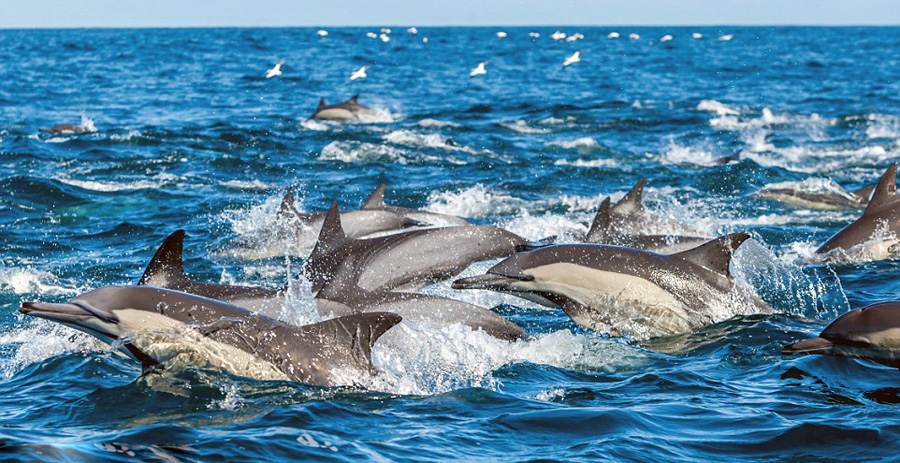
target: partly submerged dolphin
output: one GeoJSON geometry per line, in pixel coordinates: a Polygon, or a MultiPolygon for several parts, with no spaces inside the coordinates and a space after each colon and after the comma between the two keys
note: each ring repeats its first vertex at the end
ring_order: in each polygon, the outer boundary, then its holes
{"type": "Polygon", "coordinates": [[[318,107],[310,119],[337,121],[355,121],[360,119],[360,115],[372,111],[372,109],[358,103],[359,94],[352,96],[349,100],[344,102],[330,105],[326,104],[324,98],[320,99],[318,107]]]}
{"type": "Polygon", "coordinates": [[[59,124],[53,126],[49,128],[43,128],[39,131],[43,133],[56,134],[70,134],[90,132],[91,131],[90,127],[84,125],[66,124],[59,124]]]}
{"type": "Polygon", "coordinates": [[[448,298],[422,294],[386,291],[369,291],[349,283],[337,285],[328,285],[316,295],[320,312],[331,310],[336,316],[359,313],[389,311],[398,314],[406,321],[417,321],[436,326],[443,326],[461,324],[503,340],[513,341],[526,338],[527,334],[522,328],[498,314],[485,308],[448,298]],[[329,301],[339,303],[336,305],[328,305],[329,301]]]}
{"type": "Polygon", "coordinates": [[[706,242],[708,238],[693,236],[654,234],[635,234],[628,231],[631,227],[627,226],[627,217],[615,214],[610,205],[611,201],[608,196],[601,204],[588,232],[583,239],[584,243],[606,244],[630,247],[665,254],[671,254],[694,248],[706,242]]]}
{"type": "MultiPolygon", "coordinates": [[[[413,220],[434,225],[442,225],[463,226],[470,225],[467,221],[461,218],[449,215],[394,206],[385,204],[384,199],[384,195],[386,187],[386,183],[382,183],[373,191],[360,208],[362,210],[379,210],[392,212],[407,218],[413,220]]],[[[341,218],[343,226],[347,229],[347,223],[343,215],[341,218]]]]}
{"type": "Polygon", "coordinates": [[[818,193],[795,188],[766,188],[759,191],[755,195],[772,200],[811,209],[831,210],[844,209],[864,209],[868,203],[869,198],[876,185],[870,185],[851,192],[841,188],[837,191],[818,193]]]}
{"type": "MultiPolygon", "coordinates": [[[[324,317],[346,316],[357,313],[380,312],[386,311],[398,314],[406,320],[417,320],[440,326],[462,324],[504,340],[522,339],[527,335],[521,328],[492,311],[473,305],[437,296],[383,291],[368,291],[355,286],[343,285],[344,290],[338,291],[328,286],[316,295],[318,313],[324,317]]],[[[138,284],[172,289],[226,302],[274,318],[280,314],[286,298],[287,286],[277,290],[246,286],[202,283],[191,280],[184,273],[182,260],[184,231],[178,230],[165,239],[151,261],[138,284]]]]}
{"type": "MultiPolygon", "coordinates": [[[[372,207],[368,208],[364,207],[359,210],[340,211],[341,220],[345,232],[349,237],[356,238],[364,237],[368,235],[397,230],[410,227],[426,225],[430,222],[413,219],[408,215],[387,207],[383,208],[372,207]]],[[[327,212],[309,213],[301,212],[295,205],[294,195],[292,191],[288,191],[285,196],[279,209],[278,216],[280,220],[297,220],[305,227],[313,229],[317,235],[319,234],[327,212]]]]}
{"type": "Polygon", "coordinates": [[[894,301],[874,304],[860,309],[853,310],[839,317],[826,327],[819,336],[783,347],[782,354],[816,354],[865,359],[896,368],[900,368],[900,302],[894,301]]]}
{"type": "Polygon", "coordinates": [[[701,236],[701,232],[671,219],[654,214],[647,210],[643,203],[643,191],[647,179],[641,178],[628,193],[609,209],[610,220],[618,229],[620,233],[636,236],[645,235],[657,235],[662,232],[676,235],[701,236]]]}
{"type": "Polygon", "coordinates": [[[548,306],[561,308],[579,325],[593,330],[637,339],[691,332],[703,326],[718,322],[739,314],[770,312],[771,308],[754,295],[743,292],[736,285],[729,272],[729,266],[733,253],[750,235],[737,233],[712,240],[694,249],[669,256],[618,246],[580,244],[551,246],[513,255],[494,266],[484,275],[460,279],[453,283],[454,289],[487,289],[510,293],[548,306]]]}
{"type": "Polygon", "coordinates": [[[525,239],[508,231],[492,226],[471,226],[438,228],[407,231],[385,236],[362,239],[351,239],[343,230],[337,204],[333,203],[325,219],[320,236],[312,253],[305,263],[304,271],[312,284],[313,291],[319,291],[331,282],[338,291],[344,282],[372,291],[416,288],[454,276],[474,262],[499,258],[512,254],[517,248],[525,243],[525,239]]]}
{"type": "Polygon", "coordinates": [[[346,378],[368,377],[376,373],[370,359],[372,345],[386,331],[401,321],[399,315],[388,313],[363,313],[299,327],[289,325],[268,317],[257,315],[238,307],[198,296],[160,288],[133,286],[108,286],[82,294],[68,303],[24,302],[19,310],[24,314],[55,321],[90,334],[121,349],[128,355],[140,361],[145,368],[180,360],[222,368],[236,375],[269,380],[291,380],[316,385],[328,386],[345,383],[346,378]]]}
{"type": "Polygon", "coordinates": [[[887,169],[876,186],[869,202],[861,217],[838,232],[822,245],[816,252],[837,260],[857,262],[885,259],[900,255],[900,196],[897,191],[896,179],[897,163],[887,169]]]}

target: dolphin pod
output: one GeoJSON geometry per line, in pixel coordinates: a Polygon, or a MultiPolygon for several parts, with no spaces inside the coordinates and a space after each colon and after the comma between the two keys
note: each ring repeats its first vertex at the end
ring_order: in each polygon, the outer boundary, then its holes
{"type": "MultiPolygon", "coordinates": [[[[422,320],[433,325],[444,326],[454,324],[461,324],[507,341],[526,338],[524,330],[496,313],[481,307],[447,298],[420,294],[383,291],[368,291],[355,286],[343,291],[336,291],[327,286],[316,295],[318,312],[322,317],[341,316],[371,312],[390,312],[398,314],[405,320],[422,320]]],[[[277,317],[285,301],[287,285],[277,290],[246,286],[202,283],[191,280],[185,274],[183,268],[183,250],[184,230],[178,230],[165,239],[149,263],[138,285],[172,289],[226,302],[266,316],[277,317]]]]}
{"type": "Polygon", "coordinates": [[[160,288],[133,286],[107,286],[83,294],[66,303],[24,302],[19,310],[24,314],[57,322],[85,332],[113,345],[118,345],[125,354],[141,362],[145,370],[171,360],[172,355],[183,354],[201,357],[209,365],[225,369],[235,374],[262,379],[292,380],[315,385],[331,386],[337,384],[335,372],[350,372],[354,375],[370,376],[375,373],[370,356],[375,340],[402,320],[397,314],[375,312],[351,315],[305,326],[292,326],[229,304],[189,294],[160,288]],[[163,342],[168,348],[159,348],[163,342]]]}
{"type": "Polygon", "coordinates": [[[589,329],[614,335],[635,338],[647,338],[685,333],[739,314],[770,313],[772,308],[752,294],[745,294],[738,289],[728,270],[732,254],[750,235],[737,233],[715,239],[693,249],[668,256],[620,246],[574,244],[550,246],[516,254],[500,262],[482,275],[455,280],[454,289],[487,289],[513,294],[550,307],[560,308],[578,324],[589,329]]]}
{"type": "Polygon", "coordinates": [[[817,249],[815,253],[840,261],[860,262],[886,259],[900,254],[900,195],[897,191],[896,179],[897,163],[888,167],[876,186],[868,203],[860,218],[838,232],[817,249]]]}

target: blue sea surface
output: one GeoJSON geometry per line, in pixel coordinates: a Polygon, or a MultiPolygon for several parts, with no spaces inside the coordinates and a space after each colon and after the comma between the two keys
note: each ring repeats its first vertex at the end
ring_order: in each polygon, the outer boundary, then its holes
{"type": "MultiPolygon", "coordinates": [[[[895,369],[845,358],[781,356],[783,345],[817,334],[829,320],[850,309],[899,297],[900,261],[890,260],[854,265],[828,265],[810,259],[815,248],[860,212],[812,210],[773,202],[753,193],[770,185],[855,189],[873,183],[900,154],[900,28],[742,27],[688,28],[559,28],[585,37],[569,43],[548,38],[557,28],[505,28],[507,38],[496,38],[497,28],[420,28],[417,36],[395,27],[388,43],[365,36],[378,28],[340,28],[321,38],[314,29],[1,30],[0,41],[0,450],[9,461],[427,461],[852,462],[897,461],[900,442],[900,373],[895,369]],[[401,325],[377,342],[372,360],[380,373],[370,388],[314,387],[288,382],[252,380],[205,367],[142,375],[139,366],[88,335],[16,312],[22,300],[61,301],[102,285],[135,283],[160,242],[175,229],[186,228],[185,268],[195,280],[278,288],[303,262],[288,251],[260,261],[227,252],[230,240],[250,238],[272,224],[283,194],[293,188],[304,211],[324,211],[333,199],[353,209],[381,182],[388,182],[388,203],[462,216],[475,223],[499,225],[531,239],[582,234],[604,196],[621,197],[640,178],[647,178],[646,204],[655,212],[714,234],[747,230],[754,238],[738,251],[732,269],[739,283],[755,288],[777,313],[735,317],[688,335],[643,341],[609,338],[578,327],[563,313],[490,292],[452,291],[445,282],[426,290],[490,307],[524,327],[535,339],[511,344],[460,327],[433,329],[401,325]],[[322,97],[331,104],[359,93],[359,101],[378,110],[372,120],[342,124],[307,120],[322,97]],[[71,135],[42,134],[39,129],[61,123],[91,124],[97,131],[71,135]],[[371,65],[366,79],[349,82],[350,72],[371,65]],[[468,70],[487,60],[487,74],[471,79],[468,70]],[[281,59],[283,75],[267,80],[263,75],[281,59]],[[562,61],[582,49],[582,61],[564,69],[562,61]]],[[[284,308],[283,319],[300,323],[314,318],[308,297],[284,308]]]]}

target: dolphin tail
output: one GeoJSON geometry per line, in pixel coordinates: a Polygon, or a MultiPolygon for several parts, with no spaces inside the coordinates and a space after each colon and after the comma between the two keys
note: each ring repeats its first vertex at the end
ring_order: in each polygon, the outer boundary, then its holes
{"type": "Polygon", "coordinates": [[[362,210],[380,209],[385,206],[384,199],[384,195],[386,187],[386,183],[382,183],[372,192],[361,207],[362,210]]]}
{"type": "Polygon", "coordinates": [[[185,278],[183,267],[183,243],[185,235],[185,231],[181,229],[177,230],[164,240],[146,268],[144,273],[138,283],[138,285],[158,286],[163,287],[175,281],[179,281],[185,278]]]}
{"type": "Polygon", "coordinates": [[[863,214],[863,216],[877,212],[896,201],[898,198],[896,179],[896,175],[898,164],[894,163],[887,169],[876,186],[869,202],[863,214]]]}
{"type": "Polygon", "coordinates": [[[606,243],[610,241],[609,236],[612,224],[611,207],[611,197],[606,197],[601,204],[588,232],[584,241],[588,243],[606,243]]]}
{"type": "Polygon", "coordinates": [[[646,182],[646,178],[641,178],[629,192],[612,207],[612,211],[622,214],[629,214],[635,212],[642,211],[644,208],[642,199],[643,195],[643,190],[646,182]]]}
{"type": "Polygon", "coordinates": [[[711,270],[725,275],[730,278],[731,276],[729,267],[734,251],[745,241],[751,237],[746,233],[733,233],[709,241],[695,248],[682,252],[670,255],[672,256],[683,259],[711,270]]]}

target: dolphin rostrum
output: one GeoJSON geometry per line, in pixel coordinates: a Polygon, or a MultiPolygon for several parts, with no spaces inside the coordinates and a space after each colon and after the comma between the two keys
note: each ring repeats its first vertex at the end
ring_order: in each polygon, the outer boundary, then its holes
{"type": "Polygon", "coordinates": [[[739,314],[770,312],[771,308],[755,296],[740,290],[730,275],[729,266],[733,253],[750,235],[735,233],[712,240],[694,249],[671,255],[664,255],[624,247],[586,244],[555,245],[513,255],[494,266],[484,275],[459,279],[452,284],[454,289],[489,289],[513,294],[547,306],[561,308],[579,325],[596,331],[637,339],[685,333],[739,314]]]}
{"type": "Polygon", "coordinates": [[[351,239],[343,230],[337,204],[333,203],[325,219],[320,236],[310,256],[305,263],[304,270],[312,285],[313,291],[319,291],[327,284],[339,285],[349,283],[371,291],[416,288],[454,276],[474,262],[499,258],[512,254],[517,248],[525,243],[525,239],[508,231],[492,226],[472,226],[425,229],[407,231],[385,236],[361,239],[351,239]]]}
{"type": "Polygon", "coordinates": [[[836,319],[824,329],[818,337],[797,342],[783,348],[782,354],[816,354],[865,359],[896,368],[900,368],[900,302],[892,301],[874,304],[860,309],[856,309],[846,313],[836,319]]]}
{"type": "Polygon", "coordinates": [[[108,286],[85,293],[66,303],[24,302],[19,310],[24,314],[54,321],[88,333],[119,348],[126,354],[140,361],[145,369],[177,359],[187,359],[191,362],[222,368],[236,375],[269,380],[291,380],[314,385],[330,386],[344,383],[343,378],[375,375],[370,356],[372,347],[381,335],[401,321],[401,317],[391,313],[366,313],[347,316],[300,327],[289,325],[268,317],[257,315],[238,307],[202,297],[160,288],[135,286],[108,286]]]}
{"type": "Polygon", "coordinates": [[[348,101],[329,105],[325,102],[324,98],[321,99],[316,110],[310,119],[337,121],[356,121],[360,119],[360,115],[371,112],[372,109],[358,103],[359,94],[352,96],[348,101]]]}
{"type": "Polygon", "coordinates": [[[896,174],[898,165],[894,162],[885,172],[876,186],[871,198],[861,217],[838,232],[822,245],[815,253],[839,260],[857,262],[886,259],[897,255],[900,251],[900,195],[897,191],[896,174]]]}
{"type": "MultiPolygon", "coordinates": [[[[504,340],[524,339],[527,335],[522,329],[493,311],[455,300],[429,295],[383,291],[367,291],[356,286],[344,285],[344,289],[338,292],[330,285],[316,295],[317,310],[322,317],[329,318],[369,312],[390,312],[398,314],[406,320],[420,320],[439,326],[462,324],[504,340]]],[[[280,314],[286,297],[287,286],[277,290],[246,286],[202,283],[191,280],[185,275],[182,262],[184,230],[178,230],[165,239],[147,267],[138,284],[176,290],[226,302],[274,318],[280,314]]]]}
{"type": "MultiPolygon", "coordinates": [[[[362,210],[379,210],[392,212],[412,220],[435,225],[443,225],[462,226],[471,225],[467,221],[461,218],[449,215],[388,205],[384,201],[384,195],[386,187],[386,183],[382,183],[373,191],[360,208],[362,210]]],[[[346,232],[347,226],[347,222],[342,215],[342,222],[346,232]]]]}

